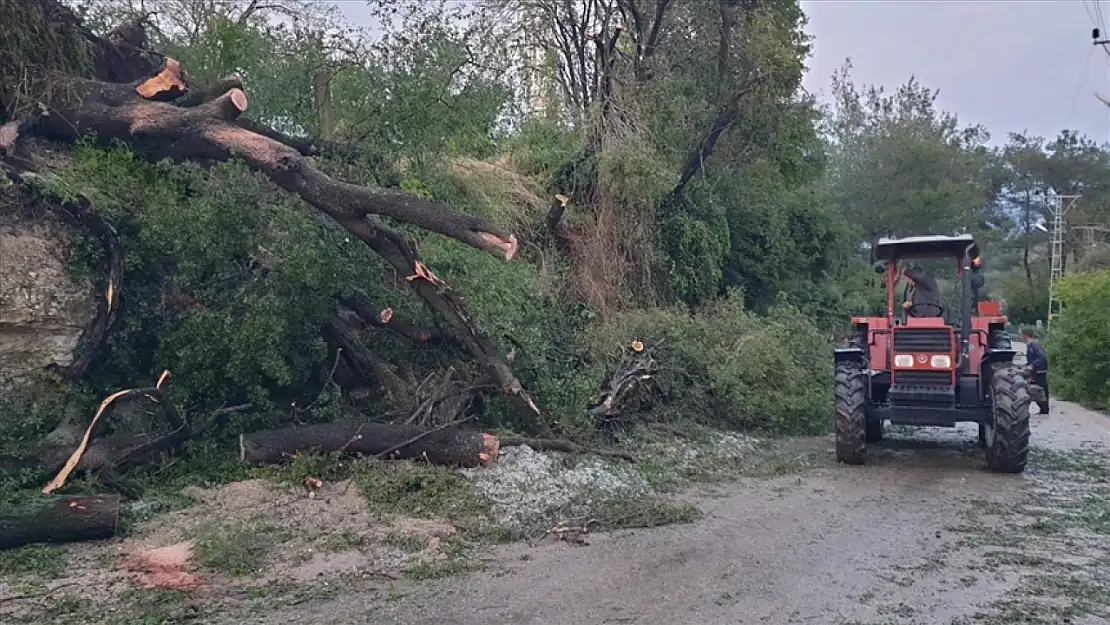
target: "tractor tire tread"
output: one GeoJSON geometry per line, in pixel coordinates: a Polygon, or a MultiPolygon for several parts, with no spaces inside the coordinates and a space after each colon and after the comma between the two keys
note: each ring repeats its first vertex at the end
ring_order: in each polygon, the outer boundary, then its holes
{"type": "Polygon", "coordinates": [[[836,366],[835,385],[836,433],[836,455],[839,462],[852,465],[861,465],[865,463],[867,435],[866,404],[867,400],[865,372],[858,363],[841,363],[836,366]]]}
{"type": "Polygon", "coordinates": [[[995,418],[993,444],[986,448],[987,465],[994,472],[1017,474],[1025,471],[1029,451],[1030,429],[1030,399],[1027,382],[1017,367],[1011,364],[1000,364],[995,366],[991,380],[992,399],[995,418]]]}

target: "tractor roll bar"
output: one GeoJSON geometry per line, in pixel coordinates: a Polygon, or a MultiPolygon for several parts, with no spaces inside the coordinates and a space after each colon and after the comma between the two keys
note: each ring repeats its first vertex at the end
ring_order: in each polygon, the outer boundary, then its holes
{"type": "Polygon", "coordinates": [[[972,250],[977,246],[973,243],[966,247],[962,256],[959,260],[959,272],[961,279],[960,342],[960,350],[957,356],[957,370],[960,374],[964,373],[968,363],[967,354],[970,340],[972,303],[970,273],[970,267],[967,261],[972,250]]]}

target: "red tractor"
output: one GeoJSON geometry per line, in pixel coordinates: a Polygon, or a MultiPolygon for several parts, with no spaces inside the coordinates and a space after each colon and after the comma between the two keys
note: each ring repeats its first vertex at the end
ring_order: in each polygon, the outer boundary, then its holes
{"type": "Polygon", "coordinates": [[[980,445],[985,447],[988,467],[996,472],[1021,473],[1026,467],[1030,434],[1029,387],[1021,368],[1013,363],[1014,352],[998,302],[983,301],[974,306],[981,284],[979,251],[972,235],[911,237],[898,239],[881,238],[873,248],[877,272],[886,273],[886,316],[852,318],[854,331],[848,347],[835,349],[836,454],[839,461],[853,465],[865,464],[867,444],[882,440],[884,423],[918,426],[954,427],[958,422],[978,423],[980,445]],[[956,318],[940,304],[919,304],[895,309],[895,291],[903,259],[954,258],[960,281],[960,309],[956,318]]]}

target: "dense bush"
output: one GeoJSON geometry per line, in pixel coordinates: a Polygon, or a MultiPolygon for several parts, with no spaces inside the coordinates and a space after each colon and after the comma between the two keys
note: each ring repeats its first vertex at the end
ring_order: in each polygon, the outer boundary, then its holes
{"type": "Polygon", "coordinates": [[[1048,283],[1047,268],[1037,267],[1031,284],[1022,268],[1016,268],[989,279],[988,284],[1006,302],[1006,314],[1011,321],[1018,324],[1033,324],[1038,320],[1045,320],[1048,308],[1048,283]]]}
{"type": "Polygon", "coordinates": [[[653,355],[661,368],[655,377],[659,417],[671,420],[694,420],[730,429],[763,431],[768,433],[811,434],[825,432],[831,422],[832,361],[828,338],[806,317],[785,302],[761,316],[745,309],[741,294],[734,293],[692,314],[677,308],[636,311],[621,315],[610,323],[593,329],[590,335],[591,352],[605,356],[611,370],[635,340],[654,348],[653,355]]]}
{"type": "Polygon", "coordinates": [[[1105,408],[1110,406],[1110,311],[1110,269],[1067,276],[1060,284],[1060,295],[1065,311],[1058,320],[1054,320],[1048,341],[1051,382],[1055,391],[1065,397],[1105,408]]]}

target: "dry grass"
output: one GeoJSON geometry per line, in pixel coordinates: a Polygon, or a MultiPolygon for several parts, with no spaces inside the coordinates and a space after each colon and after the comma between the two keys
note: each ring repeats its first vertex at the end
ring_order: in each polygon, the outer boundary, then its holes
{"type": "Polygon", "coordinates": [[[467,157],[459,157],[448,160],[448,170],[452,180],[464,190],[467,195],[487,206],[490,213],[489,218],[500,227],[527,234],[534,233],[545,219],[551,201],[540,184],[515,170],[509,158],[501,157],[489,160],[483,160],[467,157]]]}

